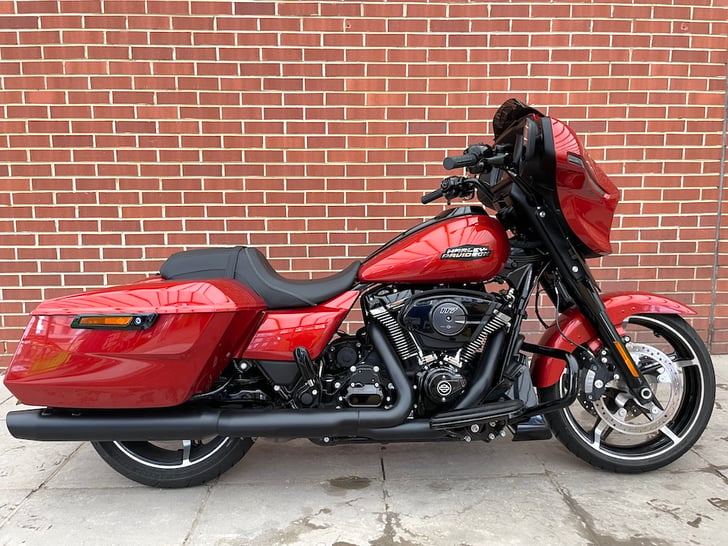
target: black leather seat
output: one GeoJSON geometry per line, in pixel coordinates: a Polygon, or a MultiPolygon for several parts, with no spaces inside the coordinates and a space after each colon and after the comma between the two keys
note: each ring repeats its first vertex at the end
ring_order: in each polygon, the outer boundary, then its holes
{"type": "Polygon", "coordinates": [[[230,248],[215,248],[178,252],[169,257],[160,270],[161,277],[170,280],[197,280],[219,278],[232,278],[249,287],[262,298],[270,309],[276,309],[311,306],[324,302],[345,291],[354,285],[361,262],[355,262],[339,273],[324,278],[312,280],[296,280],[284,278],[277,273],[260,251],[251,247],[238,246],[230,248]]]}

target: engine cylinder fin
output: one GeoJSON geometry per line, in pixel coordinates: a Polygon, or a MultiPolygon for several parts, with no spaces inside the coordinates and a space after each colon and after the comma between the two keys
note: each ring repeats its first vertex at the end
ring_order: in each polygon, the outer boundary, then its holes
{"type": "Polygon", "coordinates": [[[500,328],[510,323],[510,317],[496,310],[487,321],[482,324],[478,332],[462,350],[460,357],[460,365],[469,364],[474,358],[476,354],[480,349],[488,336],[500,328]]]}
{"type": "Polygon", "coordinates": [[[413,342],[403,330],[395,318],[389,312],[384,306],[370,309],[371,316],[384,326],[390,337],[400,358],[404,361],[410,358],[417,357],[419,353],[413,342]]]}

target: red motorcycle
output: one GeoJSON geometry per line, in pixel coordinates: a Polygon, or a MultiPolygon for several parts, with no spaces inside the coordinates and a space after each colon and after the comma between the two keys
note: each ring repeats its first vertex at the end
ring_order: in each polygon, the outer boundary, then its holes
{"type": "Polygon", "coordinates": [[[696,442],[709,421],[716,392],[711,358],[700,338],[682,317],[695,311],[671,299],[651,294],[621,292],[602,295],[584,260],[611,253],[610,229],[619,191],[587,154],[572,130],[565,124],[513,99],[502,105],[494,117],[495,144],[472,144],[462,155],[444,159],[446,169],[467,168],[468,176],[450,176],[422,200],[474,198],[496,213],[493,218],[480,205],[452,208],[400,235],[365,259],[330,277],[308,281],[286,279],[277,274],[259,250],[248,247],[202,249],[173,254],[161,267],[160,275],[128,286],[109,288],[43,302],[33,313],[5,378],[5,384],[21,402],[45,408],[10,412],[6,422],[12,436],[25,439],[91,441],[105,462],[132,480],[157,487],[185,487],[215,478],[242,458],[258,437],[308,438],[322,446],[351,442],[490,441],[511,431],[514,441],[556,437],[577,456],[597,467],[616,472],[641,472],[659,468],[677,459],[696,442]],[[535,297],[535,314],[546,329],[538,344],[528,343],[520,332],[530,298],[535,297]],[[339,331],[339,326],[359,299],[365,324],[354,336],[339,331]],[[545,323],[537,306],[543,290],[559,315],[551,325],[545,323]]]}

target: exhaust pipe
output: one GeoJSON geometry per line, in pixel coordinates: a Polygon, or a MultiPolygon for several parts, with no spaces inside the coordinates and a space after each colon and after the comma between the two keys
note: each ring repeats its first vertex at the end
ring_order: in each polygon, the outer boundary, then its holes
{"type": "Polygon", "coordinates": [[[473,407],[479,405],[486,394],[488,388],[492,386],[495,376],[497,365],[501,357],[501,353],[506,342],[506,332],[502,329],[492,334],[483,350],[474,375],[475,379],[469,387],[468,391],[464,397],[457,403],[453,409],[464,409],[473,407]]]}
{"type": "Polygon", "coordinates": [[[372,342],[379,353],[397,393],[396,403],[390,409],[332,410],[226,410],[181,408],[176,409],[120,410],[83,410],[76,413],[56,413],[48,409],[10,412],[5,419],[8,429],[15,438],[51,441],[132,441],[197,439],[217,435],[236,437],[291,437],[304,438],[322,436],[358,436],[365,430],[370,436],[374,429],[393,427],[404,423],[411,410],[413,399],[411,388],[397,356],[393,351],[380,327],[372,323],[369,331],[372,342]]]}
{"type": "Polygon", "coordinates": [[[369,429],[360,429],[357,436],[359,438],[364,438],[376,442],[413,442],[443,440],[461,440],[460,438],[451,436],[447,430],[432,430],[429,419],[412,419],[393,427],[369,429]]]}

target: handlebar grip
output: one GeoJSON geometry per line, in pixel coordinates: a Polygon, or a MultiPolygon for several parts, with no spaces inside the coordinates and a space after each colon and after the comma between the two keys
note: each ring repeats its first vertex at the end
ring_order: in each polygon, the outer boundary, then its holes
{"type": "Polygon", "coordinates": [[[457,156],[452,156],[446,157],[443,161],[443,165],[446,170],[450,170],[458,168],[467,167],[475,165],[478,163],[478,157],[476,154],[468,153],[463,155],[457,156]]]}
{"type": "Polygon", "coordinates": [[[421,197],[421,203],[423,204],[427,204],[443,196],[443,191],[442,189],[438,189],[421,197]]]}

